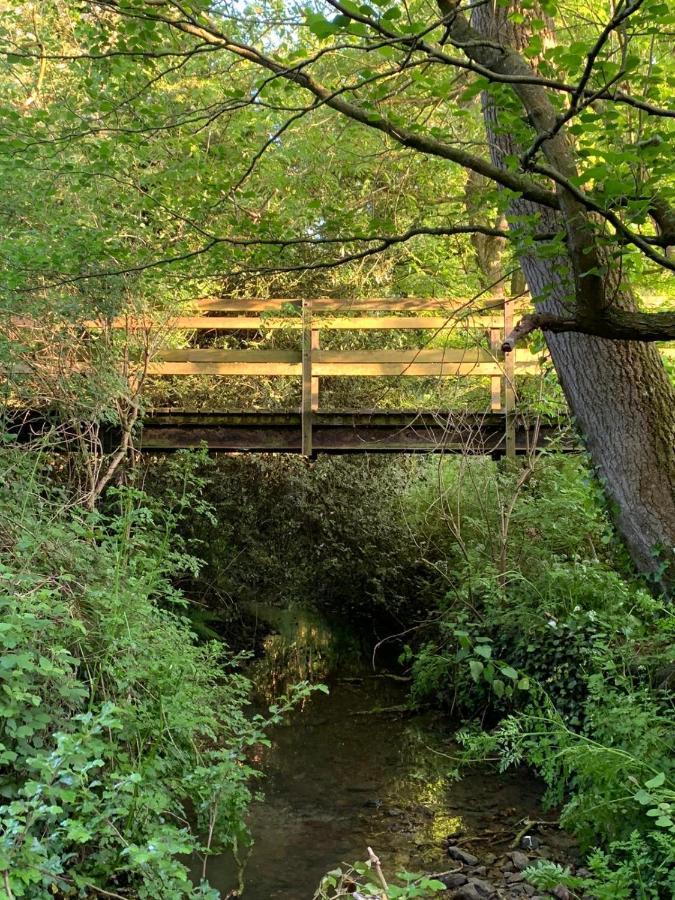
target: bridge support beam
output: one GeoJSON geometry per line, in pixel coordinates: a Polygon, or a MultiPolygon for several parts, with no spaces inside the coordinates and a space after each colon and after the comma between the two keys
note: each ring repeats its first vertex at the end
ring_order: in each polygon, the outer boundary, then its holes
{"type": "MultiPolygon", "coordinates": [[[[513,352],[504,355],[503,365],[504,369],[504,405],[506,454],[507,458],[516,458],[516,403],[515,380],[515,360],[513,352]]],[[[514,309],[515,303],[513,297],[504,297],[504,335],[510,334],[514,326],[514,309]]]]}
{"type": "Polygon", "coordinates": [[[311,457],[313,452],[312,431],[313,404],[312,363],[312,303],[311,299],[304,299],[302,309],[303,322],[302,339],[302,386],[301,409],[301,431],[302,435],[301,450],[303,456],[311,457]]]}

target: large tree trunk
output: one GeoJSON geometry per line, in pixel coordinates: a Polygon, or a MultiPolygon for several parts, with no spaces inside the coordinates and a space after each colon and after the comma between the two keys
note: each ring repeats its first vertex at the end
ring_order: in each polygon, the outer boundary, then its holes
{"type": "MultiPolygon", "coordinates": [[[[635,564],[644,573],[652,576],[667,590],[675,581],[675,394],[655,346],[643,343],[608,340],[574,333],[544,334],[568,402],[608,496],[618,529],[624,538],[635,564]]],[[[528,253],[520,261],[532,295],[547,297],[538,307],[540,311],[559,315],[569,311],[570,298],[575,291],[571,260],[543,259],[528,253]]],[[[471,24],[483,35],[519,50],[527,36],[506,20],[509,10],[490,2],[476,6],[471,24]]],[[[488,94],[482,97],[487,136],[494,162],[503,167],[505,155],[523,153],[511,136],[498,128],[497,111],[488,94]]],[[[538,214],[543,232],[556,231],[562,224],[557,213],[524,200],[513,202],[510,215],[538,214]]],[[[619,302],[631,305],[631,298],[624,296],[619,302]]]]}

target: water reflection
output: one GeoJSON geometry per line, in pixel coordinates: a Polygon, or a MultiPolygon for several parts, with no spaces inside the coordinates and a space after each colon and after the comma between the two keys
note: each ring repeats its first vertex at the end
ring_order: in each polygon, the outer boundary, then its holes
{"type": "Polygon", "coordinates": [[[340,671],[344,676],[362,671],[361,648],[357,639],[344,627],[337,624],[329,625],[315,611],[299,605],[292,605],[282,609],[264,604],[254,604],[249,607],[249,612],[267,633],[262,640],[262,655],[252,665],[250,675],[254,680],[259,698],[266,703],[274,702],[293,684],[306,680],[315,683],[328,680],[333,673],[340,671]]]}

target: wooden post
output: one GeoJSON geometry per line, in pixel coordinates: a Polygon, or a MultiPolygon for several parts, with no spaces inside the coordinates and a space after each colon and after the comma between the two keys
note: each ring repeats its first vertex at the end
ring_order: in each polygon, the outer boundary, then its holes
{"type": "Polygon", "coordinates": [[[312,312],[312,303],[311,299],[304,299],[302,309],[303,318],[302,341],[302,388],[301,411],[301,445],[302,455],[306,457],[312,457],[312,332],[311,328],[312,312]]]}
{"type": "MultiPolygon", "coordinates": [[[[505,425],[506,453],[507,458],[515,458],[516,454],[515,388],[515,374],[516,352],[515,348],[512,352],[505,354],[504,363],[504,403],[505,425]]],[[[514,328],[514,297],[504,297],[504,336],[509,335],[514,328]]]]}
{"type": "MultiPolygon", "coordinates": [[[[311,408],[313,412],[317,411],[319,408],[319,393],[320,389],[319,382],[319,377],[312,375],[311,378],[311,408]]],[[[311,331],[310,349],[313,351],[320,349],[320,331],[316,328],[312,328],[311,331]]]]}
{"type": "MultiPolygon", "coordinates": [[[[502,386],[504,379],[504,375],[495,375],[490,378],[491,384],[491,411],[498,412],[503,410],[502,391],[502,386]]],[[[502,330],[499,328],[490,328],[489,333],[490,347],[495,359],[499,359],[503,355],[501,351],[501,344],[503,343],[502,330]]]]}

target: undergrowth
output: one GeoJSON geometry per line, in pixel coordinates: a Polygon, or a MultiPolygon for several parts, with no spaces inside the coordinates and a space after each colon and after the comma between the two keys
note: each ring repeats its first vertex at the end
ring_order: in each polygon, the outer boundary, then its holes
{"type": "Polygon", "coordinates": [[[267,725],[278,718],[295,698],[284,698],[266,718],[246,714],[250,684],[238,671],[238,661],[218,642],[197,642],[186,618],[186,600],[171,582],[184,569],[196,570],[197,562],[174,537],[180,511],[197,501],[185,491],[163,510],[139,490],[110,489],[104,511],[91,512],[72,504],[46,460],[7,447],[0,450],[0,895],[9,898],[79,897],[101,895],[151,898],[218,897],[202,876],[191,881],[187,861],[231,847],[235,852],[248,842],[244,819],[255,773],[248,761],[249,747],[264,740],[267,725]]]}
{"type": "Polygon", "coordinates": [[[521,465],[497,467],[487,461],[442,462],[434,488],[428,481],[411,494],[407,510],[411,529],[420,535],[431,565],[443,571],[448,589],[426,629],[427,639],[405,649],[402,658],[413,674],[412,698],[419,704],[439,704],[476,723],[460,732],[464,764],[496,760],[500,769],[522,764],[532,767],[547,784],[546,805],[559,809],[561,824],[573,833],[587,852],[588,874],[580,878],[545,863],[530,879],[540,889],[565,883],[574,894],[604,898],[672,898],[675,894],[675,712],[671,685],[675,676],[675,618],[667,599],[655,597],[633,573],[592,476],[578,459],[544,458],[521,465]]]}

